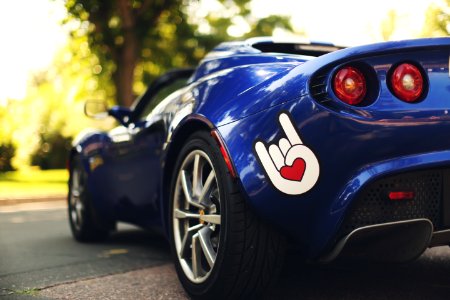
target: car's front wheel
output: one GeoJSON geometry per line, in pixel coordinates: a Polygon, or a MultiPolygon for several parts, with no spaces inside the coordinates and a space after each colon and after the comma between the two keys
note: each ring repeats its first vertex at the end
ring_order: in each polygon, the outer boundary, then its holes
{"type": "Polygon", "coordinates": [[[255,216],[240,194],[235,180],[231,177],[215,141],[208,132],[199,132],[192,135],[182,149],[177,161],[171,189],[170,221],[172,249],[178,275],[184,287],[191,296],[198,299],[222,299],[251,298],[259,296],[276,278],[282,264],[284,251],[284,239],[275,231],[255,216]]]}
{"type": "Polygon", "coordinates": [[[92,203],[90,197],[87,185],[87,174],[82,165],[82,163],[79,157],[75,157],[72,162],[69,181],[68,208],[69,222],[73,237],[80,242],[93,242],[102,240],[106,238],[111,230],[114,226],[114,224],[107,224],[101,221],[96,214],[92,203]]]}

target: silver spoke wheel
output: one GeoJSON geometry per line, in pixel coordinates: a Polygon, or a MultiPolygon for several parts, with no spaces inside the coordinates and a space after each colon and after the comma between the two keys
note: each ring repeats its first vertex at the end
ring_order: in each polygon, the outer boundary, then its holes
{"type": "Polygon", "coordinates": [[[220,195],[215,171],[211,162],[206,153],[200,150],[194,150],[188,154],[184,160],[178,173],[174,192],[173,207],[173,230],[176,253],[181,266],[185,274],[189,280],[195,283],[200,283],[207,279],[214,266],[220,242],[220,227],[221,223],[220,204],[220,195]]]}
{"type": "Polygon", "coordinates": [[[83,179],[81,171],[75,168],[71,177],[71,192],[69,202],[70,200],[70,217],[74,226],[79,231],[83,222],[83,217],[84,205],[82,200],[83,188],[83,179]]]}

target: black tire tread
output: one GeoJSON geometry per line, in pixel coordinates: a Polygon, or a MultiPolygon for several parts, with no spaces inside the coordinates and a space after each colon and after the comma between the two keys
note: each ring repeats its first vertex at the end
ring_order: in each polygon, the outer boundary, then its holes
{"type": "Polygon", "coordinates": [[[228,287],[227,299],[253,299],[261,297],[261,293],[271,286],[277,278],[282,266],[284,256],[285,242],[283,237],[269,226],[261,221],[251,210],[245,200],[241,197],[239,192],[234,192],[231,196],[235,205],[233,212],[234,226],[231,239],[235,241],[235,251],[229,253],[230,261],[234,262],[230,267],[231,272],[228,275],[229,281],[223,285],[228,287]],[[239,226],[239,219],[245,226],[239,226]],[[236,241],[241,241],[241,243],[236,243],[236,241]]]}
{"type": "MultiPolygon", "coordinates": [[[[71,230],[73,236],[77,241],[86,243],[103,241],[108,237],[111,230],[115,227],[115,223],[107,225],[105,222],[101,222],[96,215],[90,199],[89,192],[85,189],[84,202],[85,207],[84,216],[84,222],[78,231],[71,222],[70,211],[71,180],[72,172],[71,172],[69,180],[68,207],[69,218],[69,222],[71,230]]],[[[72,169],[77,168],[83,171],[81,162],[79,157],[75,157],[72,162],[72,169]]]]}

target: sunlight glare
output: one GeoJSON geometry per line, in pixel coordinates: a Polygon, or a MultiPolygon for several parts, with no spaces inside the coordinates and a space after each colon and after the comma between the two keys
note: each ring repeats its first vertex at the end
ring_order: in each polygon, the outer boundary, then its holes
{"type": "Polygon", "coordinates": [[[441,0],[423,0],[419,1],[403,0],[378,0],[374,1],[346,0],[335,1],[329,0],[278,0],[274,3],[263,0],[253,0],[251,7],[252,13],[257,17],[261,18],[273,14],[290,16],[293,27],[296,31],[305,33],[306,37],[313,41],[331,42],[335,44],[348,46],[372,43],[384,41],[380,29],[383,20],[387,17],[390,10],[394,10],[397,15],[397,22],[395,30],[391,38],[392,40],[416,38],[421,32],[425,19],[426,10],[433,3],[441,3],[441,0]]]}
{"type": "Polygon", "coordinates": [[[43,0],[22,0],[20,1],[2,1],[0,4],[0,34],[2,41],[0,51],[0,104],[5,104],[7,99],[20,99],[24,97],[26,93],[27,83],[31,72],[44,69],[50,64],[57,50],[65,44],[67,39],[67,34],[59,24],[62,19],[67,15],[62,0],[53,1],[43,0]]]}

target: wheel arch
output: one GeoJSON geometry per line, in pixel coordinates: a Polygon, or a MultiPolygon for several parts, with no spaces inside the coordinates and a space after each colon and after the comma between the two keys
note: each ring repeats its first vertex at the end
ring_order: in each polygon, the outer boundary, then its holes
{"type": "MultiPolygon", "coordinates": [[[[78,134],[74,139],[72,143],[72,146],[69,152],[67,159],[67,163],[66,167],[69,172],[72,168],[73,160],[77,155],[83,156],[83,150],[90,144],[95,141],[101,141],[101,136],[105,135],[105,133],[96,129],[87,128],[78,134]]],[[[87,165],[84,165],[85,169],[89,172],[87,165]]]]}
{"type": "Polygon", "coordinates": [[[181,148],[192,134],[199,131],[205,131],[209,132],[215,128],[211,121],[209,121],[206,117],[198,115],[194,116],[190,116],[185,118],[175,130],[171,136],[164,159],[163,173],[162,182],[161,201],[160,205],[161,209],[161,218],[166,236],[168,236],[168,218],[169,208],[170,186],[178,155],[181,148]]]}

